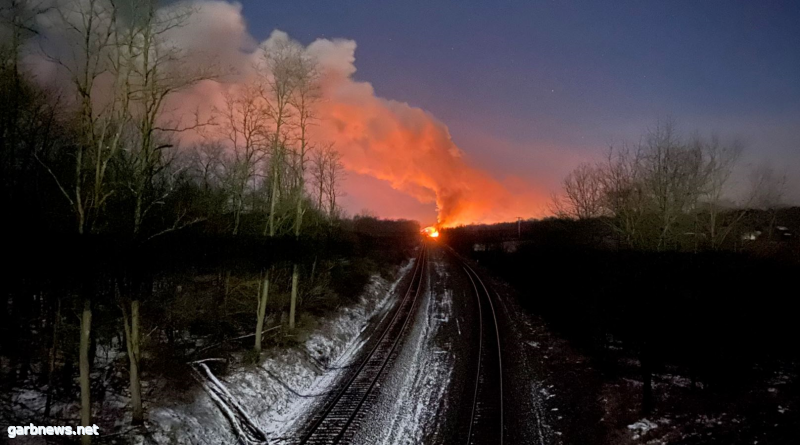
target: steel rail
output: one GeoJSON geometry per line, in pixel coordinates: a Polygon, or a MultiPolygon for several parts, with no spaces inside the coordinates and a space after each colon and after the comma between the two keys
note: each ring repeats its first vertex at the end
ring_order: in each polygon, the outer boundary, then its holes
{"type": "Polygon", "coordinates": [[[407,327],[422,287],[427,252],[427,248],[423,245],[415,266],[415,270],[407,291],[397,308],[391,320],[387,325],[375,345],[339,392],[333,397],[321,414],[307,431],[299,443],[304,444],[323,443],[338,444],[359,412],[381,376],[407,327]],[[339,408],[346,411],[345,418],[331,425],[323,425],[340,404],[345,406],[339,408]],[[368,376],[367,384],[355,385],[357,380],[370,372],[374,375],[368,376]],[[379,366],[371,366],[367,369],[371,361],[377,358],[379,366]],[[394,339],[388,337],[393,330],[394,339]]]}
{"type": "Polygon", "coordinates": [[[480,322],[480,339],[478,353],[478,362],[472,411],[467,439],[467,445],[471,443],[478,401],[478,394],[481,383],[480,378],[482,370],[483,330],[483,313],[481,297],[476,281],[479,283],[489,304],[494,325],[497,344],[497,348],[499,372],[499,394],[500,398],[499,411],[499,419],[500,429],[499,444],[503,445],[504,433],[503,390],[503,374],[500,332],[495,309],[490,293],[484,282],[471,266],[459,258],[463,265],[463,268],[473,286],[478,304],[478,310],[480,322]]]}

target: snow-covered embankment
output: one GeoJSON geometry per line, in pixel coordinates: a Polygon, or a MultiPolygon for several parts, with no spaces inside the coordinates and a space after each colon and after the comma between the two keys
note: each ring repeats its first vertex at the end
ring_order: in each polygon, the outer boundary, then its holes
{"type": "MultiPolygon", "coordinates": [[[[341,308],[326,318],[319,320],[316,328],[302,345],[289,348],[275,348],[265,351],[266,358],[259,366],[233,365],[225,376],[215,376],[223,390],[244,412],[251,423],[265,433],[270,442],[292,435],[301,422],[340,375],[342,367],[350,364],[370,335],[365,330],[373,320],[386,316],[396,299],[398,283],[413,265],[412,260],[401,269],[393,284],[375,275],[356,305],[341,308]]],[[[183,444],[214,443],[235,443],[238,439],[236,429],[229,420],[230,414],[221,409],[214,393],[198,387],[190,397],[191,403],[156,406],[149,410],[148,422],[150,437],[158,443],[183,444]]]]}

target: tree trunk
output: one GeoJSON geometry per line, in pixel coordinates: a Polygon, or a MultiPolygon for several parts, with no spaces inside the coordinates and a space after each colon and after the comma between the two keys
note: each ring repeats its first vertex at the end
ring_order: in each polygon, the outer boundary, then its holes
{"type": "Polygon", "coordinates": [[[774,228],[776,224],[777,216],[777,209],[772,208],[774,209],[771,209],[771,217],[769,225],[768,234],[768,241],[772,242],[773,240],[773,236],[774,228]]]}
{"type": "MultiPolygon", "coordinates": [[[[297,260],[295,260],[293,266],[292,283],[289,320],[289,328],[294,330],[295,324],[295,315],[298,291],[299,271],[299,265],[297,260]]],[[[297,194],[295,230],[295,236],[296,240],[299,240],[302,223],[303,212],[302,203],[304,184],[301,178],[299,182],[297,194]]],[[[303,170],[301,158],[301,173],[303,170]]]]}
{"type": "Polygon", "coordinates": [[[238,230],[240,222],[240,214],[241,212],[237,205],[234,210],[234,224],[233,228],[232,235],[236,236],[238,234],[238,230]]]}
{"type": "Polygon", "coordinates": [[[312,265],[309,281],[310,286],[313,287],[315,282],[315,274],[317,262],[317,256],[315,256],[312,265]]]}
{"type": "Polygon", "coordinates": [[[134,227],[133,231],[134,235],[139,233],[141,226],[143,218],[143,201],[144,185],[139,185],[141,186],[137,187],[136,198],[134,213],[134,227]]]}
{"type": "MultiPolygon", "coordinates": [[[[278,189],[280,184],[279,177],[279,165],[272,165],[272,172],[273,176],[272,179],[270,205],[270,211],[267,225],[265,226],[264,233],[265,236],[273,237],[275,233],[274,218],[278,196],[279,196],[278,189]]],[[[273,162],[277,163],[280,162],[280,158],[276,154],[276,158],[273,162]]],[[[273,152],[277,154],[277,151],[273,152]]]]}
{"type": "Polygon", "coordinates": [[[132,425],[141,425],[144,421],[141,393],[141,385],[139,372],[140,354],[140,335],[139,331],[140,319],[139,313],[140,303],[139,299],[134,299],[131,303],[130,321],[126,310],[123,310],[123,318],[127,341],[126,342],[130,366],[130,384],[132,415],[132,425]]]}
{"type": "Polygon", "coordinates": [[[292,283],[291,299],[290,303],[289,324],[290,329],[295,329],[296,308],[297,298],[297,293],[299,273],[299,266],[296,261],[293,266],[292,283]]]}
{"type": "Polygon", "coordinates": [[[52,401],[52,396],[54,383],[55,365],[58,348],[57,350],[59,330],[61,315],[61,299],[58,297],[56,310],[53,323],[53,330],[52,343],[50,352],[48,372],[48,385],[46,397],[46,402],[44,414],[44,418],[46,419],[50,416],[50,412],[52,401]]]}
{"type": "Polygon", "coordinates": [[[260,353],[262,348],[262,334],[268,296],[270,275],[269,269],[265,274],[265,277],[263,281],[263,286],[258,305],[257,325],[255,335],[255,346],[254,344],[255,351],[260,353]]]}
{"type": "Polygon", "coordinates": [[[712,250],[717,250],[718,246],[717,241],[717,232],[716,228],[717,220],[717,212],[716,207],[712,202],[712,207],[710,213],[710,238],[712,246],[712,250]]]}
{"type": "MultiPolygon", "coordinates": [[[[81,327],[79,352],[81,400],[81,424],[84,426],[91,426],[91,408],[90,365],[89,354],[91,331],[92,311],[90,298],[84,296],[84,305],[81,320],[81,327]]],[[[91,444],[91,435],[84,435],[82,438],[82,444],[87,445],[91,444]]]]}

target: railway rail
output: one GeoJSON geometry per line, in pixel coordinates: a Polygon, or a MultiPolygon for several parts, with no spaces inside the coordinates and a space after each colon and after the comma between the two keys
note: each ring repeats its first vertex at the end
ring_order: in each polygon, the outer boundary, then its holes
{"type": "Polygon", "coordinates": [[[503,382],[503,372],[500,331],[492,296],[484,282],[471,266],[459,258],[474,290],[477,303],[479,323],[479,340],[477,359],[476,373],[471,416],[466,441],[467,445],[493,443],[502,445],[504,441],[503,382]]]}
{"type": "Polygon", "coordinates": [[[418,296],[421,292],[425,274],[425,265],[427,257],[427,248],[423,245],[416,262],[411,282],[392,318],[376,343],[359,366],[350,376],[346,382],[321,412],[310,423],[311,427],[306,430],[298,443],[302,445],[307,444],[332,444],[345,443],[349,440],[370,397],[373,393],[384,371],[395,354],[398,345],[412,317],[418,296]]]}

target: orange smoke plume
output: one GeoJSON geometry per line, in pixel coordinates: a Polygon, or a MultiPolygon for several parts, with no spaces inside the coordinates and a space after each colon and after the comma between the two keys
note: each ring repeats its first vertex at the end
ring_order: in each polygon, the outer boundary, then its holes
{"type": "Polygon", "coordinates": [[[370,83],[353,81],[355,42],[319,40],[310,45],[308,50],[318,58],[324,69],[323,94],[325,99],[320,108],[321,121],[315,135],[321,140],[332,141],[342,154],[345,167],[349,170],[387,181],[395,188],[411,195],[422,202],[435,202],[438,213],[438,226],[447,227],[470,223],[487,223],[512,220],[519,216],[529,217],[536,212],[535,201],[530,195],[513,195],[499,182],[484,172],[470,165],[462,152],[452,141],[447,127],[425,111],[400,102],[377,97],[370,83]]]}
{"type": "MultiPolygon", "coordinates": [[[[531,193],[510,193],[505,186],[485,172],[471,165],[464,154],[452,141],[447,127],[424,110],[396,101],[377,97],[371,84],[354,80],[356,43],[351,40],[319,39],[302,49],[318,61],[322,75],[322,95],[312,136],[319,143],[332,143],[342,155],[342,162],[347,170],[385,180],[395,189],[408,194],[423,203],[435,203],[438,214],[438,228],[470,223],[490,223],[537,215],[541,198],[531,193]]],[[[203,60],[223,60],[234,68],[238,75],[220,82],[206,81],[172,101],[183,109],[222,107],[224,93],[251,79],[262,48],[271,46],[275,40],[291,40],[284,32],[276,31],[265,41],[257,44],[247,32],[240,5],[214,1],[197,2],[197,13],[191,25],[177,30],[171,39],[186,47],[204,52],[203,60]],[[217,59],[212,53],[216,50],[222,53],[217,59]]]]}

